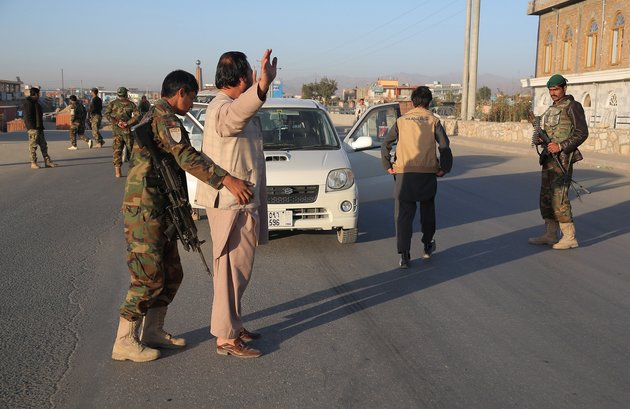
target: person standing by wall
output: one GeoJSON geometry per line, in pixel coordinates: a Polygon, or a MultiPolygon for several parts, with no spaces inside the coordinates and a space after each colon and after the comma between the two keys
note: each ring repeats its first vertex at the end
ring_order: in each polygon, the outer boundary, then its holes
{"type": "Polygon", "coordinates": [[[113,137],[113,163],[115,170],[115,177],[122,177],[121,170],[123,159],[127,160],[129,158],[123,158],[123,147],[127,149],[126,156],[131,154],[133,147],[133,140],[130,131],[131,126],[137,123],[141,118],[140,113],[134,102],[128,99],[128,90],[124,87],[119,87],[117,91],[117,99],[108,104],[105,115],[112,125],[113,137]]]}
{"type": "Polygon", "coordinates": [[[43,115],[42,108],[39,102],[40,92],[39,88],[34,87],[29,90],[29,95],[26,99],[23,106],[24,115],[24,119],[27,130],[29,141],[29,152],[32,169],[39,169],[40,167],[37,162],[37,156],[36,151],[38,146],[40,147],[45,167],[54,167],[58,166],[52,160],[48,154],[47,142],[44,135],[43,115]]]}
{"type": "MultiPolygon", "coordinates": [[[[166,206],[171,204],[159,186],[160,180],[148,149],[134,145],[133,163],[126,181],[122,210],[124,221],[124,230],[127,243],[127,262],[130,275],[130,286],[119,310],[119,324],[112,352],[113,360],[130,360],[136,362],[144,362],[157,359],[160,355],[158,348],[176,349],[186,347],[186,339],[171,336],[163,327],[168,307],[173,300],[183,279],[183,272],[178,251],[177,235],[170,240],[165,232],[171,223],[167,216],[166,206]]],[[[188,172],[203,182],[217,188],[225,188],[237,196],[249,194],[249,189],[245,181],[234,178],[191,146],[188,134],[176,115],[185,115],[191,107],[199,88],[194,75],[182,70],[176,70],[167,75],[162,83],[161,99],[156,102],[150,126],[159,152],[184,184],[186,179],[184,171],[188,172]]]]}
{"type": "Polygon", "coordinates": [[[267,92],[277,74],[277,58],[271,59],[271,49],[267,49],[262,57],[260,81],[256,81],[256,77],[244,53],[235,51],[227,52],[220,57],[217,67],[215,83],[219,91],[207,108],[203,145],[203,153],[212,158],[229,173],[249,182],[252,194],[236,195],[232,192],[203,185],[197,187],[196,203],[206,207],[213,245],[214,293],[210,332],[217,337],[216,350],[218,354],[246,358],[260,357],[263,353],[245,344],[261,336],[245,329],[241,320],[241,299],[251,277],[256,246],[268,243],[268,232],[266,186],[266,173],[262,134],[259,121],[254,117],[265,101],[267,92]]]}
{"type": "Polygon", "coordinates": [[[92,140],[96,143],[95,148],[101,148],[104,144],[104,140],[100,132],[101,123],[102,119],[102,99],[98,95],[98,88],[92,88],[91,91],[92,98],[89,105],[88,110],[88,114],[92,132],[92,140]]]}
{"type": "Polygon", "coordinates": [[[451,170],[453,160],[448,138],[440,121],[428,108],[433,95],[427,86],[419,86],[412,92],[411,99],[414,108],[399,118],[389,131],[381,146],[382,163],[389,174],[394,175],[395,183],[395,218],[398,252],[401,256],[399,267],[408,269],[410,262],[410,253],[413,222],[418,202],[420,202],[420,218],[423,248],[422,259],[429,259],[436,248],[434,237],[436,229],[435,206],[435,198],[437,191],[437,177],[442,177],[451,170]],[[391,160],[391,152],[393,144],[397,144],[394,161],[391,160]],[[440,151],[437,157],[436,147],[440,151]]]}
{"type": "Polygon", "coordinates": [[[69,132],[71,146],[67,150],[77,150],[76,136],[78,132],[79,137],[86,142],[89,148],[91,149],[93,145],[93,141],[89,139],[85,136],[85,129],[86,111],[83,105],[74,94],[69,97],[70,102],[71,122],[69,132]]]}
{"type": "MultiPolygon", "coordinates": [[[[575,248],[579,245],[575,236],[575,227],[573,221],[571,204],[568,196],[569,186],[571,182],[574,163],[584,159],[578,148],[588,137],[588,127],[582,105],[570,95],[566,94],[567,88],[567,80],[559,74],[555,74],[547,81],[547,87],[553,103],[545,112],[542,118],[542,126],[550,139],[550,143],[546,145],[546,150],[550,155],[544,155],[541,160],[542,170],[540,197],[540,211],[545,224],[545,233],[540,236],[528,239],[529,244],[540,245],[544,244],[551,245],[553,249],[560,250],[575,248]],[[553,159],[551,155],[558,155],[560,165],[553,159]],[[558,228],[562,233],[562,238],[558,241],[558,228]]],[[[543,142],[536,132],[533,138],[534,144],[541,145],[543,142]]]]}

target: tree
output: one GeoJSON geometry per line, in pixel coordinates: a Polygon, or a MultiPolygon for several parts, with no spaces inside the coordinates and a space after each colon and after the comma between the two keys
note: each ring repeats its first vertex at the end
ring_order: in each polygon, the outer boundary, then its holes
{"type": "Polygon", "coordinates": [[[334,95],[338,88],[338,85],[336,81],[332,79],[328,79],[327,77],[323,77],[318,83],[313,83],[303,84],[302,89],[302,98],[309,99],[316,99],[324,104],[328,104],[332,96],[334,95]]]}
{"type": "Polygon", "coordinates": [[[490,88],[486,86],[482,86],[477,90],[476,99],[480,101],[489,101],[491,97],[491,92],[490,88]]]}

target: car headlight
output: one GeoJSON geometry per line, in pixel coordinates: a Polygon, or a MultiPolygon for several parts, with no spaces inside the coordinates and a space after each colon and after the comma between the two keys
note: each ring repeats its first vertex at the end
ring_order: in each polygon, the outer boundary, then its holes
{"type": "Polygon", "coordinates": [[[354,177],[353,173],[351,169],[344,168],[340,169],[333,170],[327,175],[326,191],[338,190],[342,190],[350,188],[354,183],[354,177]]]}

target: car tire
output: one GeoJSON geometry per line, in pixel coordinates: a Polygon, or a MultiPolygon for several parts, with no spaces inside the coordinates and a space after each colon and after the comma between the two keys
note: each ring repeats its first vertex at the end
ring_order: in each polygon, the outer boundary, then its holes
{"type": "Polygon", "coordinates": [[[340,244],[349,244],[354,243],[357,241],[358,233],[358,228],[353,228],[349,229],[338,229],[337,232],[337,238],[340,244]]]}

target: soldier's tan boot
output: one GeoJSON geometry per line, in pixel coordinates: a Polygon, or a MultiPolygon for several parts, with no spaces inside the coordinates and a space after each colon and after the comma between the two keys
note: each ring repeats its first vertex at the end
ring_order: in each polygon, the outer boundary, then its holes
{"type": "Polygon", "coordinates": [[[164,322],[167,311],[167,307],[158,307],[156,308],[150,308],[145,316],[141,340],[142,343],[150,347],[157,348],[165,348],[174,349],[186,347],[186,339],[174,337],[163,329],[164,322]]]}
{"type": "Polygon", "coordinates": [[[558,250],[564,250],[568,249],[577,248],[579,245],[575,237],[575,228],[573,222],[569,223],[560,223],[560,229],[562,232],[562,237],[559,242],[553,245],[552,248],[558,250]]]}
{"type": "Polygon", "coordinates": [[[141,344],[138,338],[138,334],[141,320],[129,321],[121,317],[115,341],[112,352],[112,359],[117,360],[130,360],[134,362],[146,362],[155,360],[160,357],[160,352],[156,349],[149,348],[141,344]]]}
{"type": "Polygon", "coordinates": [[[56,167],[59,166],[50,159],[51,158],[46,158],[45,161],[45,167],[48,168],[56,167]]]}
{"type": "Polygon", "coordinates": [[[31,162],[31,168],[34,169],[40,169],[40,167],[37,162],[31,162]]]}
{"type": "Polygon", "coordinates": [[[120,178],[122,176],[121,171],[121,167],[117,166],[116,168],[115,166],[115,176],[116,178],[120,178]]]}
{"type": "Polygon", "coordinates": [[[545,233],[542,235],[537,237],[529,238],[528,241],[529,244],[540,245],[546,244],[549,245],[555,245],[558,241],[558,232],[559,224],[557,221],[550,219],[545,219],[545,233]]]}

